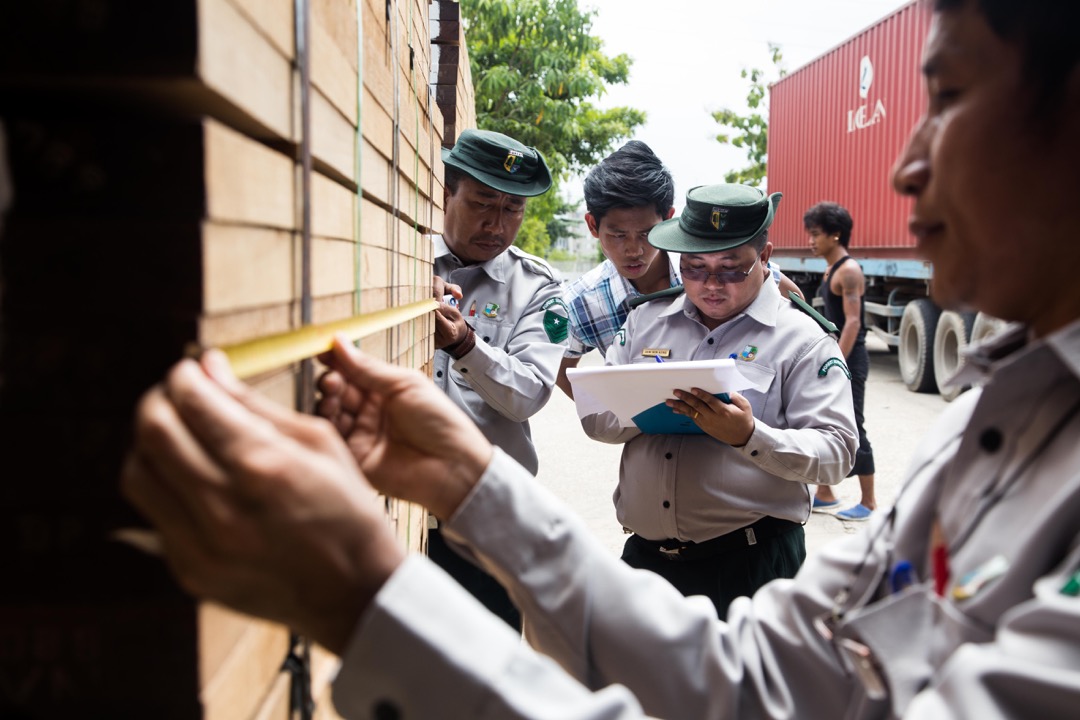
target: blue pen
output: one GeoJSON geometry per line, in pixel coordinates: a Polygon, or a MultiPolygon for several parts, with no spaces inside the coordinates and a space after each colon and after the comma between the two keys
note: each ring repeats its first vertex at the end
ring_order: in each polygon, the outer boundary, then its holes
{"type": "Polygon", "coordinates": [[[664,361],[662,357],[658,355],[655,355],[654,357],[657,363],[663,363],[664,361]]]}
{"type": "Polygon", "coordinates": [[[916,580],[913,566],[909,561],[901,560],[894,566],[890,576],[890,584],[891,592],[895,594],[900,592],[909,586],[915,583],[916,580]]]}

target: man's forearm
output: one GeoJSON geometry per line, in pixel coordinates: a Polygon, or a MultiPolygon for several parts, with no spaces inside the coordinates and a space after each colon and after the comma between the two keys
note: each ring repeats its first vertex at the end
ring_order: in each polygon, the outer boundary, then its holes
{"type": "Polygon", "coordinates": [[[861,322],[856,319],[847,318],[838,343],[845,360],[849,358],[853,349],[861,327],[861,322]]]}

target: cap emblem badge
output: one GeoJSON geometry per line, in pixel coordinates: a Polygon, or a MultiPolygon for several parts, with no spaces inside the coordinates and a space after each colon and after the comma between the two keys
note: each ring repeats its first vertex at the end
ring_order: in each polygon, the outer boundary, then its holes
{"type": "Polygon", "coordinates": [[[505,170],[511,174],[515,174],[520,169],[523,162],[523,153],[515,150],[509,150],[503,165],[505,170]]]}
{"type": "Polygon", "coordinates": [[[713,227],[717,230],[722,230],[726,223],[727,216],[729,211],[728,208],[713,207],[710,220],[713,227]]]}

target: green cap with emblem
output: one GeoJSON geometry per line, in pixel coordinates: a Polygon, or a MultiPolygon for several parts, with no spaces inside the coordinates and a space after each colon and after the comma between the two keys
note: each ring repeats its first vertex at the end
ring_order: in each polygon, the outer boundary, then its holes
{"type": "Polygon", "coordinates": [[[781,193],[766,194],[758,188],[739,184],[719,184],[692,188],[687,194],[685,207],[680,216],[660,223],[649,232],[649,243],[659,249],[685,253],[713,253],[731,249],[747,243],[770,226],[781,198],[781,193]]]}
{"type": "Polygon", "coordinates": [[[550,171],[541,153],[503,134],[491,131],[469,129],[462,132],[452,149],[443,148],[442,155],[445,164],[498,191],[517,196],[530,197],[543,194],[551,187],[552,181],[550,171]]]}

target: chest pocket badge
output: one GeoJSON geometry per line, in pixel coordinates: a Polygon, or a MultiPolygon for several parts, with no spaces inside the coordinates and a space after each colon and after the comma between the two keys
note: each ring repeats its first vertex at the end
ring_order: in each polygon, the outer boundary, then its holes
{"type": "Polygon", "coordinates": [[[544,312],[543,325],[549,340],[554,343],[562,343],[567,339],[569,328],[569,311],[567,305],[559,298],[551,298],[542,305],[544,312]]]}

